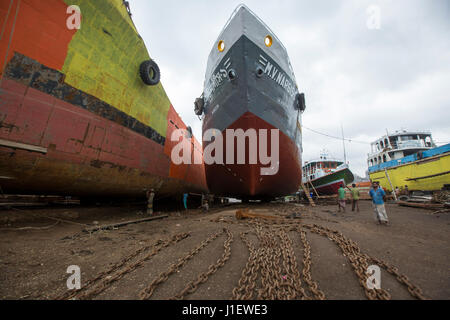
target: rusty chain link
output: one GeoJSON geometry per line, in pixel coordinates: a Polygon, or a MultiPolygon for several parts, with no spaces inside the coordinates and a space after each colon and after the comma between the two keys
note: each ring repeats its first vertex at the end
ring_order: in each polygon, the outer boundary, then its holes
{"type": "Polygon", "coordinates": [[[359,247],[352,241],[348,239],[339,232],[315,224],[313,225],[303,225],[312,232],[326,237],[337,245],[350,262],[351,265],[358,278],[360,284],[363,288],[368,299],[373,300],[379,299],[384,300],[388,300],[391,298],[389,293],[383,289],[371,289],[367,287],[367,282],[368,276],[367,271],[370,261],[365,256],[361,254],[359,247]]]}
{"type": "Polygon", "coordinates": [[[395,276],[398,281],[406,286],[411,295],[419,299],[426,299],[421,290],[416,286],[411,283],[407,277],[399,273],[398,272],[397,268],[389,265],[383,261],[369,256],[369,255],[361,253],[361,252],[357,244],[353,241],[345,237],[341,232],[317,225],[305,225],[305,227],[316,233],[327,237],[338,245],[341,249],[345,256],[349,259],[352,266],[359,279],[359,281],[365,292],[367,297],[372,300],[378,299],[383,300],[387,300],[391,299],[391,295],[384,289],[369,289],[367,286],[367,280],[369,276],[367,272],[369,264],[373,263],[385,269],[386,271],[395,276]]]}
{"type": "Polygon", "coordinates": [[[172,264],[167,270],[163,272],[156,278],[145,288],[141,291],[139,295],[141,300],[148,300],[153,294],[156,288],[162,283],[168,280],[169,276],[178,271],[185,263],[191,259],[200,251],[204,248],[210,243],[219,237],[222,233],[226,232],[224,228],[223,230],[216,233],[212,235],[202,242],[195,248],[185,256],[179,259],[177,263],[172,264]]]}
{"type": "Polygon", "coordinates": [[[258,260],[259,262],[258,255],[259,253],[248,238],[247,235],[249,232],[247,231],[240,234],[241,239],[246,245],[249,251],[249,257],[247,261],[246,265],[242,272],[241,277],[238,283],[238,287],[235,287],[232,292],[233,293],[232,300],[249,300],[253,298],[253,292],[256,286],[256,281],[258,273],[259,267],[258,260]]]}
{"type": "Polygon", "coordinates": [[[306,236],[306,232],[299,228],[300,235],[304,250],[303,269],[302,274],[305,281],[308,285],[310,290],[314,296],[318,300],[325,300],[325,294],[318,287],[318,283],[312,280],[311,271],[311,262],[312,264],[311,255],[311,247],[309,242],[306,236]]]}
{"type": "Polygon", "coordinates": [[[418,299],[423,300],[427,300],[427,299],[423,294],[422,290],[410,282],[409,278],[405,275],[403,275],[399,273],[397,268],[385,262],[385,261],[374,258],[371,258],[373,262],[379,266],[384,268],[387,272],[395,276],[398,281],[406,286],[410,294],[418,299]]]}
{"type": "Polygon", "coordinates": [[[308,299],[301,285],[300,275],[292,243],[285,230],[275,228],[276,224],[269,222],[263,224],[253,219],[249,221],[253,228],[253,232],[259,241],[258,249],[254,246],[247,236],[249,232],[245,232],[241,233],[241,239],[246,245],[249,251],[249,257],[237,285],[233,290],[233,294],[232,298],[235,300],[247,300],[255,298],[265,300],[302,299],[308,299]]]}
{"type": "MultiPolygon", "coordinates": [[[[281,220],[250,219],[242,221],[230,220],[222,216],[210,221],[233,224],[244,223],[253,229],[259,241],[259,247],[255,247],[248,238],[249,231],[241,233],[241,239],[249,249],[249,257],[237,285],[233,290],[233,299],[237,300],[241,299],[246,300],[254,298],[257,285],[261,285],[257,291],[257,299],[308,299],[301,285],[298,269],[292,247],[292,243],[287,234],[290,230],[299,232],[304,250],[302,275],[315,299],[324,300],[326,295],[319,288],[317,282],[313,281],[311,274],[311,247],[306,237],[306,232],[301,228],[305,228],[312,232],[327,238],[338,246],[349,261],[368,299],[373,300],[391,300],[391,295],[385,289],[372,289],[368,287],[367,282],[369,278],[368,270],[369,264],[375,264],[384,269],[395,277],[401,284],[405,285],[411,295],[419,299],[426,299],[421,290],[410,282],[409,278],[399,273],[397,269],[383,261],[369,256],[363,253],[355,242],[347,238],[340,232],[316,224],[310,225],[299,221],[285,219],[281,220]],[[280,239],[280,243],[276,242],[276,237],[280,239]],[[260,275],[260,283],[256,282],[260,275]],[[281,281],[279,275],[283,275],[281,281]]],[[[301,217],[329,222],[336,222],[313,215],[305,215],[301,217]]]]}
{"type": "Polygon", "coordinates": [[[233,240],[233,235],[228,228],[224,228],[224,232],[227,234],[227,238],[224,243],[224,251],[222,257],[218,259],[216,263],[212,264],[208,267],[208,270],[202,273],[194,280],[187,284],[185,288],[177,294],[170,299],[172,300],[179,300],[184,299],[184,297],[196,291],[199,285],[206,282],[210,276],[216,272],[220,268],[224,266],[229,259],[231,255],[231,244],[233,240]]]}
{"type": "Polygon", "coordinates": [[[287,233],[287,229],[278,229],[278,235],[281,240],[281,245],[283,249],[283,264],[287,275],[285,280],[289,281],[289,295],[286,297],[290,300],[297,299],[309,299],[305,292],[301,286],[301,279],[297,261],[294,250],[292,241],[287,233]]]}
{"type": "Polygon", "coordinates": [[[190,233],[182,233],[174,235],[170,240],[164,240],[160,239],[151,245],[142,247],[113,265],[111,268],[100,273],[94,278],[86,282],[86,283],[80,290],[67,292],[60,296],[55,298],[55,300],[82,299],[90,298],[99,294],[102,292],[114,282],[123,277],[124,275],[133,271],[142,265],[146,261],[161,251],[162,249],[174,244],[190,236],[190,233]],[[142,258],[126,267],[123,267],[132,260],[144,252],[153,248],[153,250],[148,254],[142,258]]]}
{"type": "MultiPolygon", "coordinates": [[[[235,288],[232,291],[232,300],[248,300],[252,299],[271,300],[314,299],[322,300],[326,298],[324,292],[320,290],[317,282],[313,280],[311,272],[312,261],[311,256],[311,245],[307,238],[307,232],[314,233],[327,238],[338,246],[351,265],[366,296],[371,300],[391,300],[391,295],[385,289],[370,289],[367,284],[369,277],[368,268],[371,264],[375,264],[396,278],[398,282],[404,285],[412,296],[418,299],[426,299],[421,290],[411,282],[409,278],[399,272],[397,268],[380,259],[374,258],[362,252],[357,243],[346,237],[340,232],[318,224],[306,224],[302,220],[284,219],[271,220],[254,218],[243,220],[227,219],[223,216],[209,221],[244,226],[249,229],[240,233],[240,238],[249,251],[248,259],[235,288]],[[289,233],[299,234],[303,250],[302,271],[300,269],[294,249],[294,245],[289,233]],[[308,296],[302,286],[302,278],[312,296],[308,296]]],[[[151,245],[144,246],[124,258],[86,283],[82,289],[65,293],[54,299],[89,299],[101,293],[114,282],[143,265],[148,260],[162,250],[190,236],[190,233],[180,233],[167,240],[159,240],[151,245]],[[151,251],[137,260],[135,259],[148,251],[151,251]]],[[[171,264],[167,270],[161,273],[138,294],[141,299],[150,299],[158,286],[168,280],[171,275],[178,271],[199,252],[223,234],[227,235],[223,245],[223,254],[219,259],[186,285],[181,291],[174,295],[170,299],[182,299],[193,293],[224,265],[230,258],[233,235],[228,228],[224,228],[206,239],[175,263],[171,264]]],[[[301,218],[320,220],[326,222],[336,222],[319,217],[308,211],[309,215],[302,214],[301,218]]],[[[283,214],[293,207],[282,207],[283,214]]]]}

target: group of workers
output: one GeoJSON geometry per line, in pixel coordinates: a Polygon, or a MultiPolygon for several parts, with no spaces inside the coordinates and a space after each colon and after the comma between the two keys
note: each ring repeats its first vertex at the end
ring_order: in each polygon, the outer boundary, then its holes
{"type": "MultiPolygon", "coordinates": [[[[386,211],[385,207],[386,195],[385,191],[380,187],[379,182],[373,182],[371,190],[369,191],[369,195],[372,200],[375,216],[376,221],[380,224],[389,225],[389,220],[386,211]]],[[[352,211],[358,210],[356,211],[359,212],[359,206],[360,192],[356,185],[357,184],[352,184],[352,188],[346,187],[351,191],[352,211]]],[[[341,208],[345,213],[346,201],[346,192],[344,184],[342,184],[338,190],[338,212],[341,212],[341,208]]]]}
{"type": "MultiPolygon", "coordinates": [[[[369,192],[369,196],[371,197],[376,220],[379,224],[383,224],[388,225],[389,221],[386,211],[385,207],[386,195],[385,191],[380,187],[379,182],[372,182],[372,186],[369,192]]],[[[341,212],[341,208],[345,213],[346,207],[346,188],[351,191],[351,195],[352,211],[360,212],[359,205],[360,195],[360,191],[357,187],[356,184],[352,184],[352,188],[347,187],[342,183],[338,191],[338,212],[341,212]]],[[[203,194],[202,197],[201,206],[204,211],[208,211],[209,207],[208,200],[203,194]]],[[[187,210],[187,203],[188,195],[187,193],[183,195],[183,204],[185,209],[187,210]]],[[[395,192],[398,193],[398,188],[396,188],[395,192]]],[[[408,190],[406,185],[404,189],[408,190]]]]}
{"type": "MultiPolygon", "coordinates": [[[[202,210],[205,211],[209,211],[209,200],[207,195],[206,197],[203,193],[201,196],[201,203],[200,208],[204,209],[202,210]]],[[[183,205],[186,211],[188,208],[187,204],[188,196],[190,194],[187,193],[183,194],[183,205]]]]}

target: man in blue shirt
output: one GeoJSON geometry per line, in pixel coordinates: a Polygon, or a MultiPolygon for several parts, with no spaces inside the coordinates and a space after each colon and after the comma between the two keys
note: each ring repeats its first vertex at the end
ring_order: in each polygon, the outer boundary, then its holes
{"type": "Polygon", "coordinates": [[[183,195],[183,202],[185,210],[189,209],[187,208],[187,204],[188,194],[186,193],[184,194],[183,195]]]}
{"type": "Polygon", "coordinates": [[[378,182],[373,182],[372,184],[372,188],[369,193],[370,197],[372,198],[375,215],[375,217],[379,224],[383,223],[387,225],[389,221],[386,212],[385,208],[385,204],[386,194],[382,188],[381,189],[378,182]]]}

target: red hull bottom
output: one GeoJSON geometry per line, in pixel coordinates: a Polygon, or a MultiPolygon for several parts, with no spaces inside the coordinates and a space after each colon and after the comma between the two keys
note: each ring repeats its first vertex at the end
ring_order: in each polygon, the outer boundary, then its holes
{"type": "MultiPolygon", "coordinates": [[[[270,198],[292,194],[298,191],[301,183],[301,158],[297,147],[294,142],[279,130],[279,171],[274,175],[261,175],[261,168],[265,168],[270,167],[270,164],[264,165],[259,162],[259,156],[257,164],[215,164],[209,165],[205,164],[206,176],[208,185],[210,192],[216,195],[246,199],[259,199],[270,198]]],[[[268,130],[268,154],[270,155],[272,151],[270,135],[270,130],[276,128],[251,113],[246,113],[227,129],[241,129],[245,131],[250,128],[268,130]]],[[[247,138],[246,143],[246,163],[249,163],[249,143],[247,138]]],[[[226,139],[224,139],[224,159],[226,159],[226,139]]],[[[236,163],[237,144],[235,140],[235,161],[236,163]]],[[[226,136],[225,130],[221,135],[226,136]]]]}
{"type": "MultiPolygon", "coordinates": [[[[155,188],[158,197],[178,195],[187,192],[207,192],[203,165],[174,165],[170,159],[171,150],[174,144],[168,140],[162,145],[114,122],[98,116],[88,111],[12,80],[4,78],[1,84],[0,136],[3,146],[0,146],[0,185],[4,193],[71,195],[75,196],[132,197],[143,197],[148,189],[155,188]],[[25,148],[6,147],[5,143],[24,144],[25,148]],[[46,152],[32,151],[33,147],[38,147],[46,152]]],[[[185,128],[172,107],[169,112],[167,133],[168,137],[176,127],[185,128]]]]}
{"type": "Polygon", "coordinates": [[[346,185],[345,184],[344,180],[339,180],[328,185],[315,188],[320,195],[336,195],[338,192],[338,190],[342,184],[346,185]]]}

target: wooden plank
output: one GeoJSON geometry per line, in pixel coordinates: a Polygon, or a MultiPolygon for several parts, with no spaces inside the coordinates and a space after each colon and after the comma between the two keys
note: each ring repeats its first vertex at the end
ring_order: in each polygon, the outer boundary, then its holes
{"type": "Polygon", "coordinates": [[[320,196],[320,199],[337,199],[338,195],[337,197],[337,194],[333,195],[324,195],[320,196]]]}
{"type": "Polygon", "coordinates": [[[47,148],[31,145],[19,143],[7,140],[0,139],[0,146],[12,148],[16,149],[20,149],[29,151],[41,153],[46,154],[47,152],[47,148]]]}
{"type": "Polygon", "coordinates": [[[123,226],[131,224],[135,224],[149,221],[168,217],[168,215],[157,215],[159,216],[154,216],[142,219],[135,220],[123,222],[119,222],[117,223],[100,226],[85,229],[82,231],[90,233],[100,230],[104,230],[113,229],[117,227],[123,226]]]}
{"type": "Polygon", "coordinates": [[[436,203],[420,203],[401,201],[397,201],[397,204],[401,206],[411,207],[427,209],[432,210],[444,209],[445,207],[445,205],[436,203]]]}
{"type": "Polygon", "coordinates": [[[241,220],[247,218],[252,218],[271,219],[281,219],[283,218],[279,216],[265,215],[261,214],[257,214],[248,209],[239,209],[241,210],[237,210],[235,214],[236,218],[236,219],[241,220]]]}
{"type": "Polygon", "coordinates": [[[7,207],[5,208],[12,207],[32,207],[43,206],[47,206],[48,204],[49,203],[37,202],[2,202],[1,204],[0,202],[0,207],[7,207]]]}
{"type": "Polygon", "coordinates": [[[320,197],[317,191],[311,181],[312,180],[308,180],[310,184],[313,189],[313,190],[315,193],[317,197],[320,197]]]}

